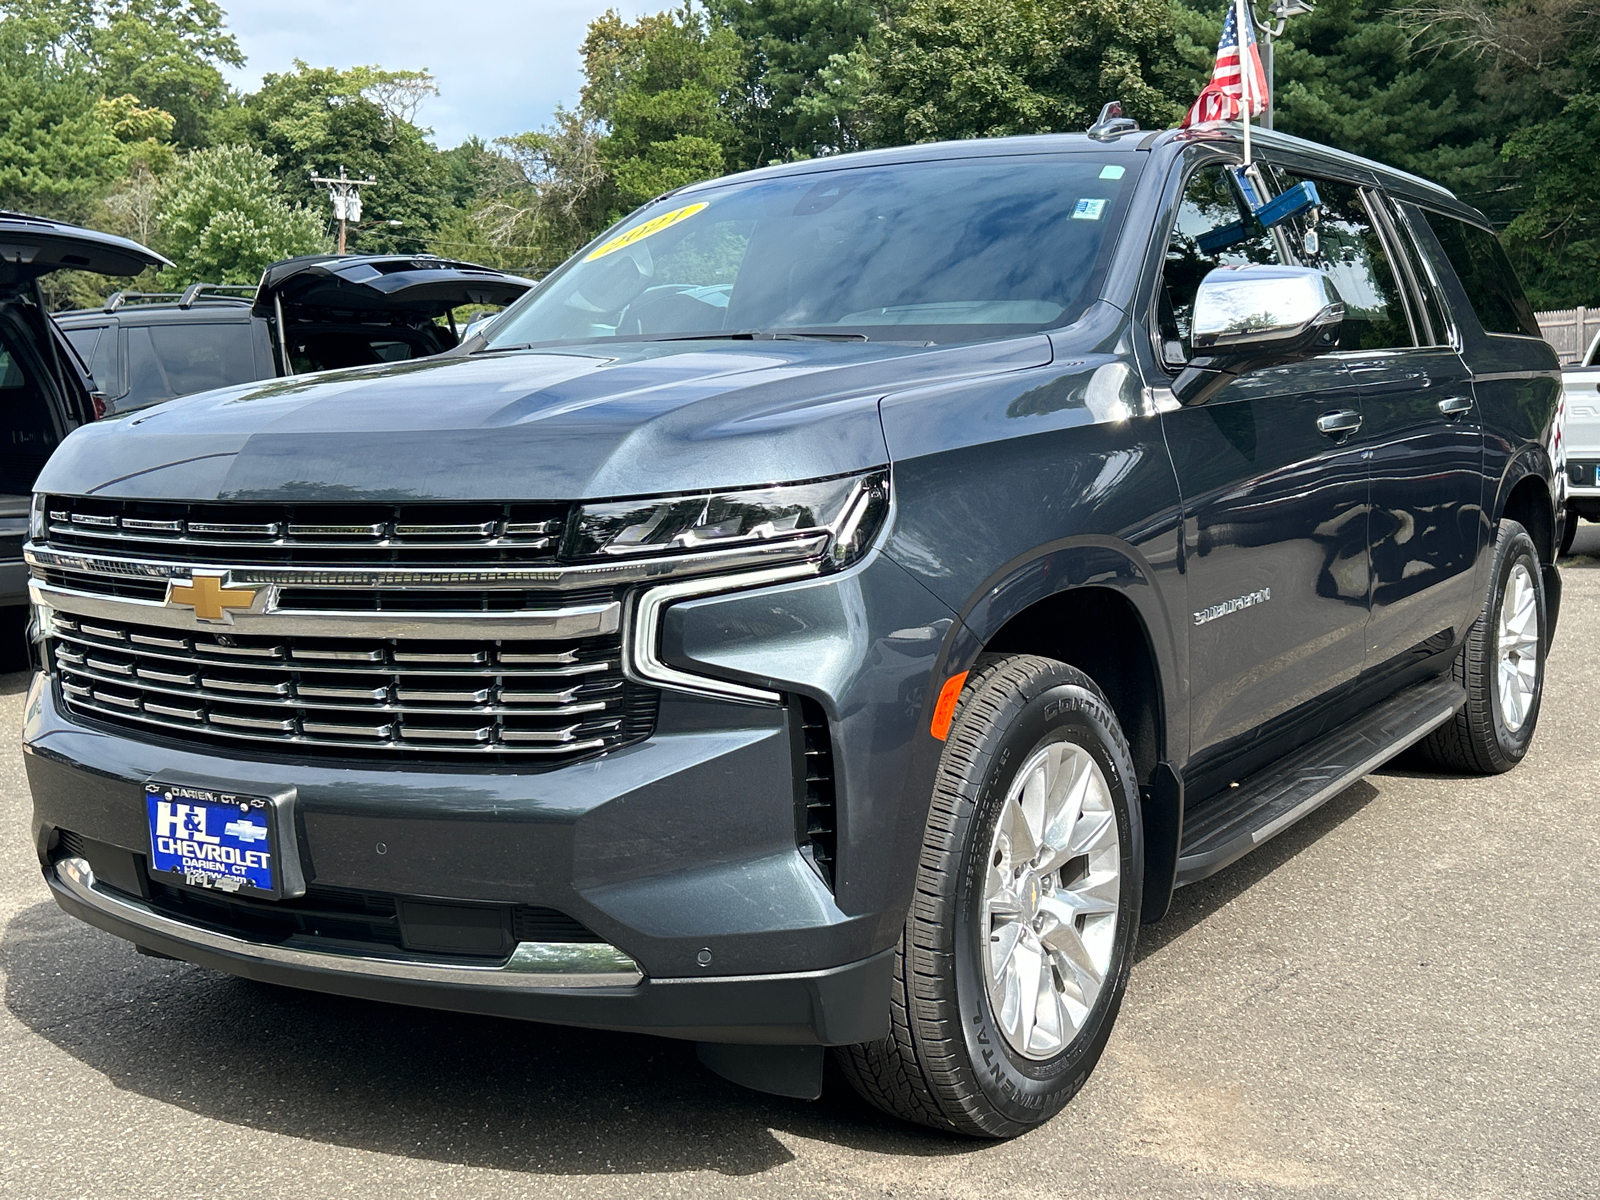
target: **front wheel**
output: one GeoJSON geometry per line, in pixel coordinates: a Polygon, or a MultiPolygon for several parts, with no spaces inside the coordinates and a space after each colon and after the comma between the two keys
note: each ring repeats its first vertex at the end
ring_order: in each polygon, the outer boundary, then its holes
{"type": "Polygon", "coordinates": [[[1522,525],[1504,518],[1499,525],[1487,597],[1454,666],[1454,675],[1467,692],[1467,703],[1454,717],[1419,744],[1423,755],[1436,767],[1472,774],[1495,774],[1510,770],[1527,754],[1537,724],[1544,680],[1546,603],[1540,561],[1534,544],[1522,525]]]}
{"type": "Polygon", "coordinates": [[[1126,740],[1105,697],[1087,675],[1054,660],[1022,655],[986,658],[964,688],[940,764],[912,903],[897,953],[890,1037],[837,1052],[843,1072],[871,1103],[906,1120],[979,1137],[1013,1137],[1048,1120],[1080,1089],[1105,1048],[1127,984],[1139,916],[1143,855],[1135,776],[1126,740]]]}

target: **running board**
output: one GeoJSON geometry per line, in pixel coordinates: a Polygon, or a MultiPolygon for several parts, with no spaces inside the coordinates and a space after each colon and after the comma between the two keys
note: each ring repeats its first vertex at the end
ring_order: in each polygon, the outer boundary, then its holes
{"type": "Polygon", "coordinates": [[[1463,688],[1448,676],[1414,685],[1187,813],[1174,886],[1192,884],[1226,867],[1304,817],[1350,785],[1449,720],[1467,699],[1463,688]]]}

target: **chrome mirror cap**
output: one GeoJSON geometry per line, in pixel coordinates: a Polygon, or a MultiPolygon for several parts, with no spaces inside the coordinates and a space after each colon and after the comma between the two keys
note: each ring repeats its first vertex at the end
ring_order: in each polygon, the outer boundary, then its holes
{"type": "Polygon", "coordinates": [[[1318,328],[1340,325],[1345,308],[1332,282],[1322,272],[1311,268],[1269,265],[1215,268],[1201,281],[1193,309],[1192,345],[1197,354],[1232,354],[1294,342],[1318,328]]]}

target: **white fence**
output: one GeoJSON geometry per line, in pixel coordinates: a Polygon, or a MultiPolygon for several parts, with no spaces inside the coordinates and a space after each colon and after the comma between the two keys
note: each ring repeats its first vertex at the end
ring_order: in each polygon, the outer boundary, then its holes
{"type": "Polygon", "coordinates": [[[1600,330],[1600,309],[1581,307],[1575,309],[1540,312],[1535,314],[1544,337],[1556,350],[1563,365],[1577,363],[1600,330]]]}

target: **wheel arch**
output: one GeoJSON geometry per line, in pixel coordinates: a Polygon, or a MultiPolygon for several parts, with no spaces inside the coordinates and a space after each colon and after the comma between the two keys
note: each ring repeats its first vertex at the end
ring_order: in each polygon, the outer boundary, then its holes
{"type": "Polygon", "coordinates": [[[1501,484],[1501,499],[1496,512],[1496,526],[1501,519],[1509,518],[1522,524],[1534,542],[1544,564],[1555,562],[1557,525],[1553,493],[1541,467],[1543,455],[1528,453],[1515,460],[1501,484]]]}

